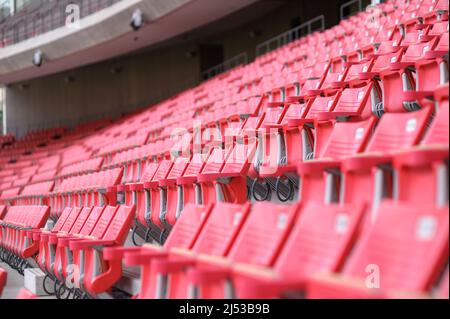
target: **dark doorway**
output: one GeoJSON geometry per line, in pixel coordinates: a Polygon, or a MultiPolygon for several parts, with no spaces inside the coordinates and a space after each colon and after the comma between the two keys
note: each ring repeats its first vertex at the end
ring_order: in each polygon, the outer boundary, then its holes
{"type": "Polygon", "coordinates": [[[202,44],[204,45],[200,45],[200,66],[202,74],[207,70],[220,64],[224,62],[224,49],[222,45],[206,44],[202,44]]]}

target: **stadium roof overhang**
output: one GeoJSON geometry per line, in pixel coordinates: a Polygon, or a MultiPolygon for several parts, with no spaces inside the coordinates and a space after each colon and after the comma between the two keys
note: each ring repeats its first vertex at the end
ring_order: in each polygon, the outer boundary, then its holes
{"type": "Polygon", "coordinates": [[[0,49],[0,84],[7,84],[27,80],[68,70],[78,67],[98,62],[129,53],[170,39],[182,33],[190,31],[226,16],[260,0],[126,0],[82,19],[78,28],[60,28],[11,46],[0,49]],[[133,13],[138,7],[145,17],[146,22],[142,28],[135,33],[130,26],[130,20],[133,13]],[[44,58],[44,62],[40,68],[33,65],[33,55],[38,50],[42,51],[44,58]]]}

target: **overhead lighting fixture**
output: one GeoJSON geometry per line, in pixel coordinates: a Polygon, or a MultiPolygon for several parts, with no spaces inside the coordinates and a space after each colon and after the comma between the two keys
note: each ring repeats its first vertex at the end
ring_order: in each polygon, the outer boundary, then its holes
{"type": "Polygon", "coordinates": [[[135,31],[139,30],[142,26],[144,22],[144,18],[141,10],[139,9],[137,9],[133,12],[130,25],[133,29],[135,31]]]}
{"type": "Polygon", "coordinates": [[[32,61],[35,66],[40,67],[42,67],[41,66],[43,62],[43,55],[42,51],[38,50],[34,53],[33,58],[33,60],[32,61]]]}

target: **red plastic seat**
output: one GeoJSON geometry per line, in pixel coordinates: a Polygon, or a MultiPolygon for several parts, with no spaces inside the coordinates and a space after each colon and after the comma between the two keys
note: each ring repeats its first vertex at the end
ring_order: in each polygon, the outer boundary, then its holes
{"type": "Polygon", "coordinates": [[[340,168],[343,175],[342,189],[340,199],[342,203],[350,203],[363,202],[372,203],[374,208],[380,202],[382,198],[392,198],[392,178],[385,166],[392,163],[393,153],[407,149],[418,144],[421,140],[424,134],[432,112],[431,107],[425,107],[419,111],[404,113],[385,113],[380,120],[374,133],[370,140],[368,145],[364,152],[355,156],[350,156],[341,160],[341,164],[340,168]],[[364,188],[364,192],[359,191],[364,188]]]}
{"type": "Polygon", "coordinates": [[[257,141],[239,141],[228,151],[223,151],[226,157],[221,159],[221,150],[212,153],[198,177],[198,182],[200,183],[203,197],[203,203],[209,204],[213,201],[211,192],[215,193],[214,200],[240,204],[247,202],[247,177],[252,162],[254,158],[257,146],[257,141]],[[210,161],[217,161],[217,165],[221,160],[222,162],[219,170],[215,169],[209,169],[211,166],[210,161]],[[205,191],[208,195],[205,197],[205,191]]]}
{"type": "Polygon", "coordinates": [[[4,219],[0,223],[0,235],[1,233],[0,247],[1,247],[21,259],[25,260],[35,255],[38,250],[38,245],[27,240],[26,232],[30,230],[42,228],[45,224],[49,216],[49,206],[12,206],[9,209],[4,219]]]}
{"type": "Polygon", "coordinates": [[[206,206],[189,203],[185,205],[180,216],[165,242],[163,247],[154,245],[146,244],[141,247],[119,247],[105,248],[103,255],[104,259],[108,261],[112,261],[121,262],[125,258],[128,263],[142,265],[141,287],[140,298],[148,298],[154,294],[156,287],[150,285],[152,275],[154,275],[150,267],[150,261],[155,258],[160,258],[167,257],[171,250],[176,248],[187,249],[191,249],[197,240],[203,229],[205,224],[208,220],[213,206],[211,205],[206,206]]]}
{"type": "Polygon", "coordinates": [[[435,204],[441,206],[448,203],[448,169],[446,164],[449,156],[449,115],[448,84],[436,90],[435,94],[438,105],[436,112],[430,126],[424,138],[419,145],[394,156],[393,165],[396,170],[396,187],[394,197],[399,200],[410,202],[435,204]]]}
{"type": "Polygon", "coordinates": [[[118,207],[107,206],[88,239],[87,237],[80,240],[69,240],[69,246],[71,250],[79,254],[77,262],[74,264],[78,267],[79,275],[76,282],[84,290],[89,294],[95,296],[106,292],[119,280],[122,273],[122,266],[121,262],[109,262],[103,260],[102,253],[103,247],[122,246],[125,241],[131,226],[135,212],[135,206],[128,207],[123,205],[118,207]],[[101,266],[99,271],[98,267],[99,263],[101,266]]]}
{"type": "Polygon", "coordinates": [[[174,225],[182,210],[183,204],[182,192],[182,188],[177,186],[177,178],[181,177],[184,173],[188,166],[191,159],[190,157],[178,157],[174,162],[172,167],[166,178],[159,181],[159,185],[162,190],[162,196],[163,208],[160,214],[163,227],[170,230],[174,225]]]}
{"type": "Polygon", "coordinates": [[[340,192],[339,185],[340,179],[337,171],[340,167],[342,158],[363,152],[367,145],[373,130],[377,122],[377,118],[373,117],[365,121],[357,122],[337,122],[332,129],[332,132],[322,150],[315,159],[305,161],[298,164],[297,171],[300,177],[301,189],[299,197],[301,201],[317,200],[329,203],[338,200],[340,192]]]}
{"type": "MultiPolygon", "coordinates": [[[[134,259],[136,256],[131,255],[131,262],[137,262],[143,265],[141,276],[142,288],[139,297],[144,299],[153,298],[186,298],[188,291],[187,279],[185,269],[191,265],[193,254],[206,254],[216,256],[224,256],[228,254],[235,240],[247,218],[249,212],[250,204],[241,205],[218,202],[214,206],[202,229],[190,250],[171,249],[169,254],[156,258],[151,253],[147,258],[144,256],[138,260],[134,259]],[[164,278],[171,278],[161,286],[157,284],[162,276],[164,278]],[[157,262],[161,262],[160,266],[157,262]]],[[[145,253],[145,249],[142,249],[141,255],[145,253]]]]}
{"type": "Polygon", "coordinates": [[[292,291],[300,292],[305,289],[308,278],[317,273],[340,271],[358,236],[365,209],[364,205],[339,205],[335,204],[327,205],[317,202],[310,201],[301,206],[294,226],[281,252],[272,268],[263,268],[246,265],[234,265],[233,270],[233,282],[237,298],[253,299],[266,298],[276,298],[283,297],[283,294],[292,291]]]}
{"type": "MultiPolygon", "coordinates": [[[[139,183],[132,184],[127,186],[126,191],[130,192],[133,199],[132,203],[137,206],[136,213],[136,218],[139,223],[145,227],[148,227],[147,220],[147,213],[149,209],[148,207],[149,203],[147,199],[146,194],[144,191],[144,183],[149,182],[152,180],[159,166],[159,163],[152,163],[147,164],[145,170],[142,175],[139,183]]],[[[125,195],[130,196],[131,195],[125,195]]]]}
{"type": "MultiPolygon", "coordinates": [[[[229,252],[225,255],[213,254],[203,251],[196,259],[195,267],[188,267],[187,274],[190,283],[196,287],[195,291],[189,296],[196,298],[219,298],[230,297],[230,292],[225,288],[231,275],[231,265],[240,264],[246,264],[263,267],[271,267],[276,260],[283,246],[286,239],[292,228],[299,209],[298,205],[279,205],[268,203],[256,203],[252,206],[250,214],[238,235],[229,252]],[[217,256],[221,256],[224,258],[212,257],[211,255],[217,256]]],[[[170,266],[170,261],[160,261],[158,267],[165,268],[170,266]]],[[[205,247],[210,246],[207,241],[202,242],[205,247]]],[[[184,290],[182,295],[186,296],[186,290],[184,290]]]]}
{"type": "Polygon", "coordinates": [[[415,63],[425,58],[425,53],[433,49],[437,43],[437,39],[433,39],[427,42],[420,42],[409,45],[405,52],[401,57],[400,60],[392,61],[389,65],[389,70],[381,72],[381,80],[383,91],[383,112],[390,112],[413,111],[417,109],[417,103],[409,103],[409,99],[404,97],[403,92],[410,91],[414,91],[416,81],[413,74],[410,70],[411,68],[415,67],[415,63]]]}
{"type": "Polygon", "coordinates": [[[448,208],[436,208],[432,206],[402,203],[384,202],[379,205],[377,216],[373,225],[365,230],[341,272],[337,274],[315,276],[307,286],[307,298],[374,298],[387,297],[394,292],[405,292],[424,293],[430,291],[432,284],[436,281],[448,258],[448,247],[449,221],[448,208]]]}
{"type": "Polygon", "coordinates": [[[56,247],[57,242],[51,241],[51,238],[55,238],[57,234],[64,234],[69,233],[74,226],[82,210],[82,207],[75,207],[71,209],[70,208],[70,212],[59,230],[56,230],[59,228],[59,224],[57,223],[52,231],[44,231],[36,232],[32,233],[33,239],[35,239],[35,242],[39,243],[39,253],[38,262],[42,270],[48,273],[52,274],[54,266],[55,258],[56,247]]]}

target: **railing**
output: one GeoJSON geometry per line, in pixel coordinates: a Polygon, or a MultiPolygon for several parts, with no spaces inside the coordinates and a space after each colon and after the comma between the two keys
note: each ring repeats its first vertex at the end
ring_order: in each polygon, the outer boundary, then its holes
{"type": "Polygon", "coordinates": [[[202,72],[202,80],[206,80],[215,76],[222,73],[232,69],[240,65],[243,65],[248,63],[248,57],[247,52],[243,52],[227,60],[220,64],[206,70],[202,72]]]}
{"type": "Polygon", "coordinates": [[[296,40],[306,35],[318,30],[323,31],[325,28],[325,20],[324,15],[320,15],[294,28],[283,33],[260,44],[256,48],[256,56],[260,56],[287,44],[296,40]]]}
{"type": "Polygon", "coordinates": [[[13,9],[11,5],[11,1],[9,0],[0,0],[0,23],[5,19],[10,16],[13,12],[13,9]]]}
{"type": "Polygon", "coordinates": [[[352,0],[340,6],[340,19],[343,20],[359,12],[363,11],[364,8],[371,4],[377,4],[381,2],[383,2],[379,0],[352,0]]]}
{"type": "Polygon", "coordinates": [[[53,2],[45,2],[33,10],[22,10],[4,20],[0,25],[0,48],[15,44],[48,32],[66,25],[66,20],[68,16],[66,9],[69,4],[78,6],[80,15],[80,19],[90,15],[115,4],[123,0],[60,0],[53,2]]]}

